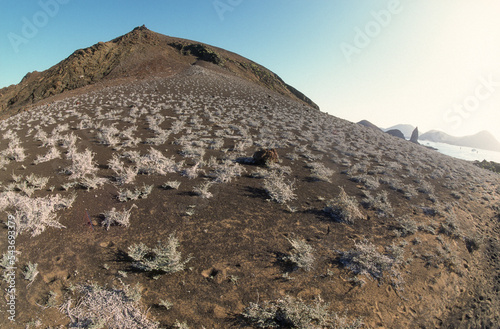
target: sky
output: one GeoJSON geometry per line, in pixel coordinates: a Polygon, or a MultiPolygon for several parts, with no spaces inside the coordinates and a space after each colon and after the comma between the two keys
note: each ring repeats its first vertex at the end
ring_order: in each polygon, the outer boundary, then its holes
{"type": "Polygon", "coordinates": [[[355,122],[365,119],[383,128],[399,124],[410,124],[419,127],[420,132],[437,129],[456,136],[470,135],[487,129],[500,141],[500,13],[500,2],[496,0],[444,0],[436,1],[402,0],[148,0],[141,1],[79,0],[1,0],[0,23],[0,88],[20,82],[25,74],[34,70],[43,71],[56,64],[78,49],[88,47],[100,41],[108,41],[129,32],[135,27],[143,25],[158,33],[203,42],[235,52],[267,67],[318,104],[322,111],[355,122]]]}

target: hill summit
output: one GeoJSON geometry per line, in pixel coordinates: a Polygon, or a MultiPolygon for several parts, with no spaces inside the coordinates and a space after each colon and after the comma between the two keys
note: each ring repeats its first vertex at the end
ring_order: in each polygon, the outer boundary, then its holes
{"type": "Polygon", "coordinates": [[[14,111],[32,104],[36,102],[61,93],[101,82],[108,82],[124,79],[141,79],[156,76],[167,76],[179,73],[193,65],[198,65],[230,75],[235,75],[263,86],[273,91],[304,103],[314,108],[319,109],[309,98],[291,86],[285,83],[279,76],[262,66],[237,54],[212,46],[198,42],[166,36],[149,30],[143,25],[122,36],[107,42],[100,42],[90,47],[76,51],[64,60],[45,71],[28,73],[19,84],[0,89],[0,113],[9,110],[14,111]]]}

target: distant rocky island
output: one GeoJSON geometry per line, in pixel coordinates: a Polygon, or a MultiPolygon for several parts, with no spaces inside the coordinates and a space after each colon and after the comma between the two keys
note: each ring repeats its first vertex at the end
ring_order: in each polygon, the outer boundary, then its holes
{"type": "Polygon", "coordinates": [[[476,134],[467,136],[459,137],[452,136],[440,131],[432,130],[420,136],[420,140],[428,140],[428,141],[444,143],[458,146],[462,146],[487,150],[500,152],[500,142],[498,142],[492,134],[486,131],[482,131],[476,134]]]}
{"type": "Polygon", "coordinates": [[[400,124],[384,129],[382,129],[383,131],[388,132],[392,130],[399,130],[405,137],[405,138],[409,140],[410,139],[412,134],[416,127],[412,125],[408,124],[400,124]]]}
{"type": "Polygon", "coordinates": [[[374,129],[382,131],[386,133],[395,137],[403,139],[408,140],[413,143],[418,144],[419,134],[418,127],[414,127],[410,125],[399,125],[386,129],[382,129],[374,124],[367,120],[361,120],[358,124],[374,129]]]}
{"type": "Polygon", "coordinates": [[[416,141],[416,139],[447,144],[474,148],[492,151],[500,152],[500,143],[489,131],[482,131],[476,134],[467,136],[459,137],[452,136],[441,131],[436,130],[432,130],[418,136],[418,128],[409,124],[401,124],[390,127],[386,129],[380,128],[374,124],[366,120],[363,120],[357,123],[367,127],[374,128],[385,132],[393,136],[416,141]],[[413,135],[416,131],[417,135],[413,135]]]}

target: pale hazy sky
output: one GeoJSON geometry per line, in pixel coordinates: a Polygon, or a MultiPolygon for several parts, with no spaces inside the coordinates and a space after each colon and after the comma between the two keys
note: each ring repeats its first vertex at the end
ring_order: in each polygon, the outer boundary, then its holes
{"type": "Polygon", "coordinates": [[[500,141],[500,1],[496,0],[356,0],[151,0],[147,1],[65,0],[26,0],[22,1],[3,1],[0,13],[0,87],[19,82],[26,73],[35,70],[42,71],[64,59],[77,49],[115,38],[143,24],[152,30],[160,33],[204,42],[236,52],[267,67],[315,101],[323,111],[353,121],[366,119],[382,127],[405,123],[419,126],[421,132],[437,128],[453,135],[466,135],[489,129],[500,141]],[[33,23],[36,31],[26,28],[33,23]]]}
{"type": "MultiPolygon", "coordinates": [[[[330,74],[334,76],[335,86],[328,95],[325,88],[316,98],[324,108],[336,113],[338,109],[342,116],[355,121],[366,119],[386,128],[398,122],[418,125],[421,131],[439,129],[454,135],[472,134],[485,129],[493,133],[500,139],[500,2],[484,0],[476,1],[452,0],[446,1],[402,1],[399,13],[392,16],[392,20],[386,27],[382,27],[380,33],[371,39],[371,43],[358,54],[353,54],[351,64],[337,63],[331,67],[330,74]]],[[[356,26],[363,30],[369,23],[360,21],[356,26]]],[[[346,42],[354,38],[354,33],[346,37],[346,42]]]]}

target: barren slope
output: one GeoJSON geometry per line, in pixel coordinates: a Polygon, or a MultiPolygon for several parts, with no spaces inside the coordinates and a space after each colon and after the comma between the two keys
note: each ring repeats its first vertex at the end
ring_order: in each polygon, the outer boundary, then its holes
{"type": "MultiPolygon", "coordinates": [[[[494,328],[499,322],[499,175],[388,135],[324,114],[248,81],[196,65],[177,75],[110,87],[43,104],[0,123],[2,160],[0,207],[4,223],[10,213],[17,219],[16,324],[8,322],[5,302],[0,305],[0,326],[9,328],[62,327],[151,328],[180,327],[184,322],[191,328],[249,328],[269,325],[314,328],[314,313],[323,316],[322,328],[335,325],[343,315],[347,324],[360,319],[368,328],[494,328]],[[260,148],[276,148],[282,162],[266,167],[253,164],[250,156],[260,148]],[[36,264],[39,274],[32,279],[24,279],[28,263],[36,264]],[[171,243],[169,252],[146,250],[159,242],[171,243]],[[169,264],[158,262],[158,254],[174,256],[169,264]],[[131,218],[109,217],[113,209],[131,218]],[[112,314],[124,315],[120,318],[107,318],[112,314]]],[[[0,250],[6,253],[8,227],[1,228],[0,250]]],[[[1,288],[4,293],[9,283],[2,282],[1,288]]]]}

